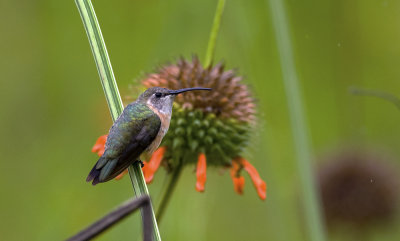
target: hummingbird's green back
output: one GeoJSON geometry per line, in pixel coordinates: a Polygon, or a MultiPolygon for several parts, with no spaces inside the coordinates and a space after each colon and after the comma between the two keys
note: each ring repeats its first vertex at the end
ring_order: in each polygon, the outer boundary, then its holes
{"type": "Polygon", "coordinates": [[[93,168],[88,177],[87,180],[93,180],[93,186],[99,182],[104,182],[112,179],[128,167],[131,163],[139,158],[139,157],[154,140],[159,132],[161,121],[159,117],[144,103],[137,101],[127,106],[111,128],[106,142],[104,154],[100,157],[97,163],[93,168]]]}

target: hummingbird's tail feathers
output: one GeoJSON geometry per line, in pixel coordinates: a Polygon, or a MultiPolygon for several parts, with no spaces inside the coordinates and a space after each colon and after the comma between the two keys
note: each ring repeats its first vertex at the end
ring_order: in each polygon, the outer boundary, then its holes
{"type": "Polygon", "coordinates": [[[95,184],[99,183],[99,178],[98,178],[100,174],[100,170],[96,168],[96,164],[92,169],[87,178],[86,181],[89,182],[93,180],[92,185],[97,185],[95,184]]]}
{"type": "Polygon", "coordinates": [[[110,177],[110,176],[113,172],[118,161],[118,159],[109,160],[105,159],[107,158],[101,157],[96,164],[92,169],[89,174],[86,180],[88,182],[92,181],[92,185],[95,185],[101,182],[109,181],[110,177]]]}
{"type": "Polygon", "coordinates": [[[104,155],[102,155],[97,162],[95,167],[98,169],[102,168],[107,162],[107,158],[104,157],[104,155]]]}
{"type": "Polygon", "coordinates": [[[105,165],[101,170],[99,178],[100,181],[105,181],[110,175],[114,169],[118,161],[118,159],[113,159],[115,160],[108,161],[105,165]]]}

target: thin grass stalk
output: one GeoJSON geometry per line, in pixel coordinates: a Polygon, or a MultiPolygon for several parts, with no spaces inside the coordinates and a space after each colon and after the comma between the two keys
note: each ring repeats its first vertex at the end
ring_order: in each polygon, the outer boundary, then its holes
{"type": "MultiPolygon", "coordinates": [[[[78,9],[82,19],[89,41],[94,57],[99,74],[101,83],[106,97],[109,108],[113,120],[114,122],[123,111],[123,106],[122,102],[115,79],[111,64],[105,44],[100,28],[93,6],[90,0],[75,0],[78,9]]],[[[136,197],[139,197],[143,195],[149,195],[142,171],[139,163],[135,162],[132,166],[129,167],[129,172],[136,197]]],[[[153,208],[151,207],[152,212],[154,240],[161,240],[153,208]]],[[[141,212],[143,216],[145,214],[141,212]]]]}
{"type": "Polygon", "coordinates": [[[305,213],[307,229],[308,229],[310,240],[315,241],[325,241],[325,233],[320,210],[320,202],[317,195],[315,183],[313,177],[311,164],[312,154],[305,117],[300,88],[295,66],[293,54],[288,20],[287,19],[284,1],[280,0],[269,0],[270,7],[279,55],[288,106],[295,147],[297,164],[303,196],[303,202],[305,213]]]}
{"type": "Polygon", "coordinates": [[[214,18],[213,25],[210,34],[210,36],[206,53],[206,55],[204,63],[204,67],[208,68],[211,63],[214,56],[215,49],[216,43],[217,38],[220,26],[223,13],[225,4],[225,0],[219,0],[214,18]]]}

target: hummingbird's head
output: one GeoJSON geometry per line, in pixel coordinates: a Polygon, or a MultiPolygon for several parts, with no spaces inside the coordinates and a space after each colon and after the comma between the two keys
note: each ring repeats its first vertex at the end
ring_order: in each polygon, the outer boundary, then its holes
{"type": "Polygon", "coordinates": [[[189,91],[200,90],[212,90],[209,88],[196,87],[192,88],[187,88],[176,90],[172,90],[165,88],[157,87],[148,88],[145,92],[140,95],[138,100],[146,104],[151,107],[156,109],[161,112],[165,114],[170,114],[172,110],[172,105],[175,98],[178,94],[189,91]]]}

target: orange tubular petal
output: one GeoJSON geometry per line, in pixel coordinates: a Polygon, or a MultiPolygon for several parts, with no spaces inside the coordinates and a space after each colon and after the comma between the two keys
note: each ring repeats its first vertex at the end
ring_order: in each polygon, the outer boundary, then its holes
{"type": "Polygon", "coordinates": [[[153,179],[155,172],[157,171],[164,156],[165,150],[166,152],[166,147],[160,147],[154,152],[148,164],[143,167],[143,171],[146,182],[147,183],[151,183],[153,179]]]}
{"type": "Polygon", "coordinates": [[[123,177],[128,173],[128,169],[126,169],[116,177],[115,176],[115,180],[119,180],[123,177]]]}
{"type": "Polygon", "coordinates": [[[204,191],[204,187],[206,180],[206,157],[204,153],[200,153],[198,157],[198,161],[197,165],[196,174],[197,180],[196,185],[196,189],[198,192],[202,192],[204,191]]]}
{"type": "Polygon", "coordinates": [[[244,184],[245,184],[245,180],[243,176],[238,176],[240,177],[233,177],[232,179],[234,184],[234,188],[235,192],[241,195],[243,194],[244,184]]]}
{"type": "Polygon", "coordinates": [[[91,151],[98,154],[98,156],[102,156],[104,152],[105,148],[105,145],[107,138],[108,135],[102,135],[104,136],[100,136],[97,140],[91,151]]]}
{"type": "Polygon", "coordinates": [[[241,176],[239,174],[241,167],[237,162],[232,162],[231,172],[230,170],[230,172],[234,187],[235,192],[241,195],[243,194],[244,185],[245,183],[245,179],[241,176]]]}
{"type": "Polygon", "coordinates": [[[258,172],[255,167],[251,165],[248,161],[242,158],[240,158],[240,160],[244,168],[249,174],[252,180],[258,194],[261,199],[264,200],[266,199],[266,191],[267,187],[265,182],[261,179],[258,172]]]}

